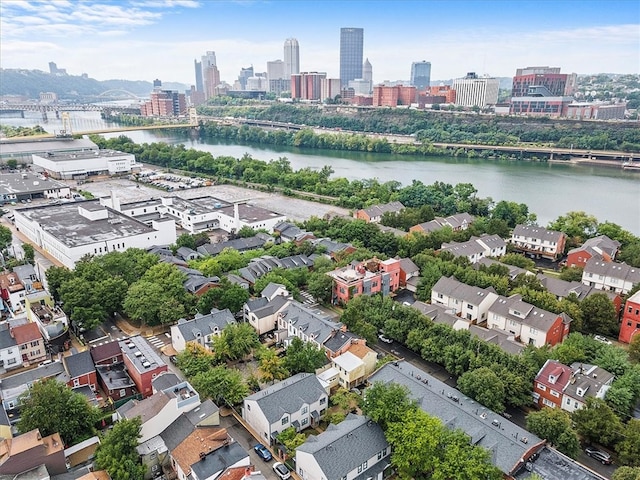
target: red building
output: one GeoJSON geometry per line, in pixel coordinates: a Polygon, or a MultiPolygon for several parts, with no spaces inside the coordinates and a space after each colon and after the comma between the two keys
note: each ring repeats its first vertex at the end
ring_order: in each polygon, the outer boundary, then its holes
{"type": "Polygon", "coordinates": [[[394,107],[400,105],[410,105],[417,102],[417,89],[413,86],[401,86],[403,85],[389,86],[379,85],[374,87],[373,100],[373,106],[381,106],[394,107]]]}
{"type": "Polygon", "coordinates": [[[168,370],[167,366],[144,338],[139,336],[135,336],[119,343],[122,352],[125,366],[129,375],[135,384],[138,390],[145,398],[153,394],[152,384],[152,380],[162,373],[168,370]]]}
{"type": "Polygon", "coordinates": [[[533,395],[535,401],[539,408],[545,407],[558,408],[562,406],[563,391],[569,383],[572,376],[572,372],[571,368],[561,363],[554,360],[547,360],[535,379],[533,395]]]}
{"type": "Polygon", "coordinates": [[[106,366],[123,362],[123,354],[117,341],[110,342],[95,346],[92,346],[90,351],[95,366],[106,366]]]}
{"type": "Polygon", "coordinates": [[[303,72],[299,74],[291,74],[291,99],[312,100],[321,100],[323,87],[323,82],[326,82],[326,72],[303,72]]]}
{"type": "Polygon", "coordinates": [[[387,295],[398,290],[400,281],[400,260],[396,259],[382,260],[376,258],[362,262],[354,262],[349,265],[327,273],[333,280],[332,303],[337,304],[346,304],[350,299],[360,295],[371,295],[377,293],[387,295]]]}
{"type": "Polygon", "coordinates": [[[91,354],[89,350],[86,350],[75,354],[63,357],[63,364],[67,373],[69,378],[66,384],[71,388],[76,388],[86,386],[90,387],[95,393],[97,382],[97,375],[91,354]]]}
{"type": "Polygon", "coordinates": [[[456,91],[452,89],[452,87],[448,85],[442,85],[440,86],[433,86],[429,88],[426,92],[429,96],[433,97],[444,96],[444,103],[453,104],[456,100],[456,91]]]}
{"type": "Polygon", "coordinates": [[[141,105],[141,116],[148,116],[170,117],[174,116],[185,115],[187,110],[186,105],[186,98],[185,94],[178,93],[177,91],[163,90],[157,90],[153,91],[150,95],[150,100],[141,105]]]}
{"type": "Polygon", "coordinates": [[[598,260],[605,262],[613,262],[620,246],[620,242],[611,239],[605,235],[601,235],[587,240],[580,246],[569,251],[567,257],[567,266],[571,267],[574,266],[585,268],[587,261],[594,257],[598,260]]]}
{"type": "Polygon", "coordinates": [[[513,78],[512,89],[512,97],[521,97],[526,96],[530,86],[544,86],[553,96],[560,96],[567,95],[566,90],[568,74],[560,74],[560,68],[556,67],[528,67],[521,69],[517,69],[516,74],[513,78]]]}
{"type": "Polygon", "coordinates": [[[627,300],[625,304],[619,336],[619,342],[630,343],[633,338],[640,333],[640,291],[638,291],[627,300]]]}

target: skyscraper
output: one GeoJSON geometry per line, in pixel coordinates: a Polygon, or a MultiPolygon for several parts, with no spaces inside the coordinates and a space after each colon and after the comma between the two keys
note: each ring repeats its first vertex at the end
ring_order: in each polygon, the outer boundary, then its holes
{"type": "MultiPolygon", "coordinates": [[[[213,96],[213,92],[217,84],[212,84],[215,80],[215,73],[212,69],[212,67],[217,67],[215,52],[213,51],[207,51],[205,55],[201,57],[200,67],[202,82],[202,90],[205,94],[205,98],[208,99],[213,96]]],[[[219,80],[219,73],[218,75],[218,82],[219,80]]],[[[196,80],[196,86],[197,84],[197,78],[196,80]]]]}
{"type": "Polygon", "coordinates": [[[300,73],[299,45],[297,39],[293,38],[289,38],[285,40],[284,47],[284,78],[289,79],[292,74],[296,74],[300,73]]]}
{"type": "Polygon", "coordinates": [[[203,74],[202,67],[202,62],[198,62],[198,61],[194,59],[195,79],[195,83],[196,91],[199,92],[204,92],[203,74]]]}
{"type": "Polygon", "coordinates": [[[430,87],[430,81],[431,63],[424,60],[420,62],[413,62],[411,66],[411,86],[415,86],[418,91],[423,91],[430,87]]]}
{"type": "Polygon", "coordinates": [[[364,30],[361,28],[341,28],[340,33],[340,78],[342,87],[346,87],[350,80],[360,79],[363,78],[363,46],[364,30]]]}
{"type": "Polygon", "coordinates": [[[369,86],[369,92],[370,94],[373,90],[372,66],[367,57],[363,65],[363,77],[364,81],[368,82],[369,86]]]}
{"type": "Polygon", "coordinates": [[[454,79],[453,84],[453,88],[456,92],[456,105],[467,107],[473,107],[475,106],[483,108],[489,105],[495,105],[498,99],[499,81],[497,78],[487,77],[479,77],[473,72],[469,72],[464,78],[454,79]]]}

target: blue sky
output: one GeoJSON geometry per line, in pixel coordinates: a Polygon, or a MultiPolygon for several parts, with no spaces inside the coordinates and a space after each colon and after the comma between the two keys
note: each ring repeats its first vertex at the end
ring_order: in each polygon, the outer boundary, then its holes
{"type": "Polygon", "coordinates": [[[469,71],[498,76],[512,76],[516,68],[537,65],[560,66],[565,73],[640,73],[640,3],[636,0],[569,0],[507,1],[419,0],[415,1],[255,0],[0,0],[0,67],[48,70],[48,61],[54,61],[71,74],[87,73],[95,79],[165,80],[194,84],[193,60],[209,50],[215,51],[222,79],[232,83],[241,68],[252,64],[257,71],[266,71],[266,61],[282,58],[284,39],[296,37],[300,45],[301,69],[305,71],[326,71],[329,77],[337,77],[339,70],[339,27],[361,27],[365,29],[364,54],[373,65],[374,81],[409,79],[411,61],[426,60],[432,62],[432,79],[447,79],[462,76],[469,71]]]}

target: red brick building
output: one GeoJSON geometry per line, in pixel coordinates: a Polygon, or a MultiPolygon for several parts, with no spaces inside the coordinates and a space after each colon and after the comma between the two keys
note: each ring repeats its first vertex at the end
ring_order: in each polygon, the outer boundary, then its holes
{"type": "Polygon", "coordinates": [[[90,387],[95,393],[97,384],[97,376],[95,366],[89,349],[75,354],[63,357],[63,363],[69,378],[67,381],[67,385],[71,388],[76,388],[86,386],[90,387]]]}
{"type": "Polygon", "coordinates": [[[528,67],[521,69],[517,69],[516,74],[513,78],[512,89],[512,97],[521,97],[526,96],[530,86],[543,86],[548,89],[551,94],[555,96],[561,96],[565,95],[568,75],[560,73],[560,68],[554,67],[528,67]]]}
{"type": "Polygon", "coordinates": [[[392,86],[379,85],[374,87],[373,100],[373,106],[381,106],[394,107],[400,105],[410,105],[417,102],[417,87],[400,85],[392,86]]]}
{"type": "Polygon", "coordinates": [[[554,360],[547,360],[535,379],[534,384],[533,396],[535,401],[539,408],[545,407],[558,408],[562,406],[563,391],[569,383],[573,373],[570,367],[554,360]]]}
{"type": "Polygon", "coordinates": [[[187,111],[186,104],[186,95],[176,91],[164,90],[154,90],[150,95],[150,100],[141,105],[141,116],[148,116],[170,117],[174,116],[185,115],[187,111]]]}
{"type": "Polygon", "coordinates": [[[580,246],[569,251],[567,257],[567,266],[571,267],[574,266],[585,268],[587,261],[594,257],[598,260],[606,262],[613,262],[620,246],[620,242],[611,239],[605,235],[601,235],[587,240],[580,246]]]}
{"type": "Polygon", "coordinates": [[[376,258],[362,262],[354,262],[349,265],[327,273],[333,280],[332,304],[345,304],[351,299],[360,295],[371,295],[376,293],[389,294],[398,290],[400,282],[400,260],[396,259],[382,260],[376,258]]]}
{"type": "Polygon", "coordinates": [[[623,313],[619,336],[619,342],[630,343],[633,338],[640,333],[640,291],[638,291],[626,301],[623,313]]]}
{"type": "Polygon", "coordinates": [[[448,85],[443,85],[439,86],[432,86],[427,90],[428,96],[444,96],[444,103],[448,103],[453,104],[456,100],[456,91],[452,89],[452,87],[448,85]]]}
{"type": "Polygon", "coordinates": [[[106,366],[123,362],[123,354],[117,341],[112,341],[101,345],[93,346],[90,351],[95,366],[106,366]]]}
{"type": "Polygon", "coordinates": [[[123,353],[123,358],[125,366],[129,375],[135,384],[138,390],[145,398],[153,394],[152,380],[162,373],[168,370],[167,366],[145,339],[139,336],[134,336],[124,341],[118,342],[123,353]]]}

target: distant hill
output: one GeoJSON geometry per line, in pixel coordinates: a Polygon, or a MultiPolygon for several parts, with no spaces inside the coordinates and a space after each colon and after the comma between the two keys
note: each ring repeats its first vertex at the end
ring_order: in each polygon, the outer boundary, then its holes
{"type": "MultiPolygon", "coordinates": [[[[144,81],[114,80],[100,81],[87,77],[68,75],[53,75],[49,73],[37,70],[0,69],[0,95],[22,95],[35,99],[39,98],[40,92],[55,92],[60,99],[71,100],[78,99],[82,97],[95,97],[108,90],[125,90],[139,96],[144,97],[148,96],[153,87],[151,82],[144,81]]],[[[190,86],[173,82],[165,82],[162,87],[169,89],[178,90],[182,92],[190,86]]]]}

